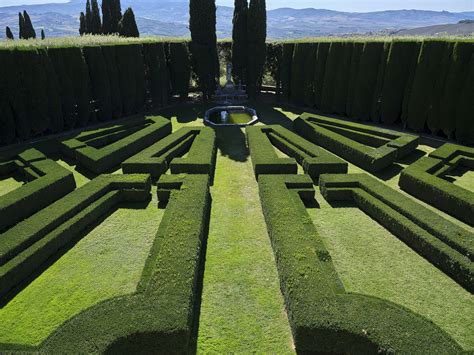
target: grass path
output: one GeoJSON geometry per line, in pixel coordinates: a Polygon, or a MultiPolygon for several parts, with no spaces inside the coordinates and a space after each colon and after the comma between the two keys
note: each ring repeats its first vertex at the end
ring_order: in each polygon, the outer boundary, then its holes
{"type": "Polygon", "coordinates": [[[147,256],[157,231],[163,212],[156,207],[157,202],[155,196],[146,208],[130,209],[119,209],[92,230],[71,249],[38,277],[4,307],[0,309],[0,343],[17,343],[31,345],[37,345],[53,332],[55,328],[81,311],[99,302],[116,296],[133,293],[136,289],[147,256]]]}
{"type": "Polygon", "coordinates": [[[212,206],[210,228],[208,239],[198,339],[198,353],[293,353],[292,339],[282,296],[280,290],[276,267],[260,204],[257,185],[246,146],[244,133],[239,129],[225,129],[218,132],[218,155],[215,182],[212,188],[212,206]]]}

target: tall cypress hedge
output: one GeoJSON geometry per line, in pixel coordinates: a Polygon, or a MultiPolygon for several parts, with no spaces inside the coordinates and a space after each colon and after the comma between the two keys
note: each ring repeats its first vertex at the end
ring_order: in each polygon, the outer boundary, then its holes
{"type": "Polygon", "coordinates": [[[145,74],[144,70],[143,47],[141,44],[135,44],[133,47],[133,60],[135,72],[134,75],[136,79],[135,86],[136,84],[136,92],[134,112],[139,112],[143,109],[145,102],[145,74]]]}
{"type": "MultiPolygon", "coordinates": [[[[15,130],[15,119],[10,104],[8,97],[9,88],[7,84],[6,80],[0,80],[0,128],[0,144],[8,144],[13,143],[16,137],[15,130]]],[[[7,75],[7,62],[5,59],[6,51],[0,51],[0,77],[4,79],[7,75]]]]}
{"type": "Polygon", "coordinates": [[[392,42],[389,53],[385,73],[385,77],[382,89],[382,101],[380,111],[381,121],[385,123],[392,124],[398,121],[401,116],[403,100],[406,87],[408,83],[411,65],[414,59],[417,55],[417,43],[412,41],[405,41],[397,40],[392,42]]]}
{"type": "Polygon", "coordinates": [[[77,120],[76,125],[80,127],[87,125],[91,116],[91,96],[89,71],[80,47],[71,47],[66,48],[67,54],[67,69],[72,82],[76,105],[76,114],[77,120]]]}
{"type": "Polygon", "coordinates": [[[151,100],[152,106],[157,107],[161,107],[167,104],[169,92],[169,75],[163,43],[145,43],[143,46],[145,69],[145,73],[147,85],[146,85],[149,92],[149,97],[151,100]]]}
{"type": "Polygon", "coordinates": [[[466,73],[464,86],[460,93],[454,116],[456,117],[456,137],[460,143],[474,144],[474,68],[474,52],[472,55],[467,67],[469,71],[466,73]]]}
{"type": "Polygon", "coordinates": [[[353,42],[343,42],[342,47],[340,63],[339,69],[336,76],[335,89],[333,100],[333,104],[332,111],[333,111],[339,114],[346,114],[346,106],[349,87],[350,80],[351,58],[352,60],[353,42]]]}
{"type": "Polygon", "coordinates": [[[326,64],[324,75],[324,82],[323,86],[321,104],[320,109],[326,112],[333,112],[334,106],[334,101],[336,86],[337,77],[339,73],[342,69],[342,60],[344,53],[344,43],[340,41],[336,41],[331,43],[329,49],[326,64]]]}
{"type": "Polygon", "coordinates": [[[384,46],[384,42],[366,42],[362,51],[358,68],[358,72],[353,103],[352,113],[355,118],[365,120],[369,120],[371,113],[373,98],[378,76],[378,70],[382,53],[384,46]]]}
{"type": "Polygon", "coordinates": [[[102,50],[107,69],[107,72],[110,84],[111,93],[112,117],[115,119],[122,117],[123,110],[121,93],[120,86],[119,73],[116,58],[116,51],[114,45],[106,45],[102,46],[102,50]]]}
{"type": "Polygon", "coordinates": [[[119,45],[115,47],[119,83],[122,105],[122,114],[125,116],[131,115],[134,111],[136,99],[136,79],[134,75],[134,66],[133,62],[134,50],[128,45],[119,45]]]}
{"type": "Polygon", "coordinates": [[[179,95],[182,100],[187,98],[189,89],[189,84],[191,72],[189,59],[189,52],[186,43],[182,42],[178,42],[174,43],[170,43],[170,59],[169,63],[170,67],[171,82],[172,90],[173,94],[179,95]]]}
{"type": "Polygon", "coordinates": [[[313,78],[313,87],[315,98],[315,104],[317,108],[321,108],[321,103],[323,95],[324,80],[326,64],[329,50],[330,44],[329,42],[322,42],[318,44],[318,48],[316,54],[315,68],[313,78]]]}
{"type": "Polygon", "coordinates": [[[410,99],[412,94],[414,81],[417,68],[419,55],[421,50],[422,42],[415,42],[415,50],[409,70],[408,78],[404,93],[401,117],[403,129],[408,125],[409,107],[410,99]]]}
{"type": "Polygon", "coordinates": [[[417,131],[421,131],[425,128],[432,104],[440,71],[444,70],[443,65],[443,58],[447,45],[447,41],[437,40],[425,40],[422,45],[417,65],[411,94],[409,99],[408,108],[408,127],[417,131]]]}
{"type": "Polygon", "coordinates": [[[363,42],[354,42],[352,45],[352,53],[350,67],[350,74],[348,80],[347,98],[346,105],[346,109],[345,111],[348,116],[353,116],[353,106],[354,100],[356,93],[359,65],[362,52],[363,52],[364,44],[363,42]]]}
{"type": "Polygon", "coordinates": [[[471,57],[474,53],[474,43],[465,41],[455,42],[446,79],[442,96],[439,101],[443,104],[439,107],[440,123],[440,128],[448,137],[452,137],[456,127],[456,123],[458,120],[462,121],[464,117],[458,116],[458,103],[461,103],[462,93],[468,76],[470,67],[469,62],[471,57]]]}
{"type": "Polygon", "coordinates": [[[385,74],[390,47],[390,43],[386,42],[383,46],[383,49],[380,56],[380,60],[378,70],[376,84],[374,88],[374,92],[372,100],[372,104],[370,117],[373,122],[381,122],[381,107],[383,99],[383,86],[385,78],[385,74]]]}
{"type": "Polygon", "coordinates": [[[305,68],[304,66],[306,58],[306,55],[308,55],[310,47],[308,43],[296,43],[294,49],[291,72],[291,97],[293,102],[299,104],[303,104],[305,95],[304,91],[305,77],[305,68]]]}
{"type": "Polygon", "coordinates": [[[317,44],[311,42],[308,47],[304,65],[304,103],[306,106],[313,107],[315,104],[314,82],[313,78],[315,69],[315,64],[317,49],[317,44]]]}
{"type": "Polygon", "coordinates": [[[104,121],[112,119],[112,103],[110,81],[107,71],[107,65],[100,46],[89,46],[83,48],[84,57],[86,61],[89,70],[89,74],[91,81],[91,94],[94,105],[97,112],[96,116],[99,121],[104,121]]]}
{"type": "Polygon", "coordinates": [[[283,43],[282,54],[281,73],[281,77],[282,93],[284,98],[290,98],[291,92],[292,65],[293,57],[295,46],[293,43],[283,43]]]}

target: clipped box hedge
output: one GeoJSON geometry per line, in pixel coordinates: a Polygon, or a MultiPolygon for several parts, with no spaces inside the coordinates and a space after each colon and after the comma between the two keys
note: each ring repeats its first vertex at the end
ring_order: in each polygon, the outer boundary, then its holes
{"type": "MultiPolygon", "coordinates": [[[[197,288],[199,269],[203,260],[203,251],[202,247],[209,223],[211,202],[209,188],[210,176],[194,174],[181,176],[181,186],[172,192],[142,274],[137,290],[134,294],[107,300],[83,311],[67,322],[63,324],[44,342],[36,350],[47,353],[72,353],[76,352],[123,353],[190,353],[193,324],[196,314],[197,288]]],[[[167,180],[168,175],[161,178],[167,180]]]]}
{"type": "Polygon", "coordinates": [[[104,128],[94,132],[88,132],[82,133],[75,138],[62,142],[61,141],[62,149],[67,155],[73,154],[80,165],[95,173],[99,174],[107,171],[117,166],[126,159],[171,133],[171,122],[161,116],[147,118],[146,120],[138,120],[130,124],[134,126],[104,128]]]}
{"type": "MultiPolygon", "coordinates": [[[[462,351],[459,345],[440,328],[427,319],[391,302],[377,298],[356,294],[346,293],[332,262],[331,257],[315,228],[302,201],[293,188],[313,184],[309,176],[295,175],[261,175],[258,182],[261,202],[278,269],[281,287],[285,301],[297,353],[358,353],[362,354],[383,353],[411,353],[415,348],[418,353],[458,353],[462,351]]],[[[350,176],[338,174],[328,176],[350,176]]]]}
{"type": "Polygon", "coordinates": [[[419,137],[394,131],[336,119],[316,115],[307,113],[304,113],[293,122],[294,129],[297,133],[314,143],[323,147],[370,172],[375,172],[387,167],[393,163],[398,159],[415,150],[418,145],[419,137]]]}
{"type": "Polygon", "coordinates": [[[463,228],[443,218],[429,209],[422,206],[406,196],[394,190],[366,174],[334,175],[321,175],[320,180],[320,188],[323,195],[328,201],[352,201],[362,210],[374,219],[418,253],[470,292],[474,292],[474,266],[472,262],[474,257],[474,234],[470,231],[463,228]]]}
{"type": "Polygon", "coordinates": [[[325,173],[347,173],[347,163],[330,153],[308,141],[284,127],[277,125],[268,125],[264,126],[255,126],[250,129],[258,134],[262,136],[257,139],[249,139],[249,146],[253,162],[255,155],[259,155],[254,159],[260,161],[262,166],[266,156],[270,165],[275,159],[275,153],[272,145],[280,150],[290,157],[293,158],[303,167],[304,171],[314,179],[317,180],[320,174],[325,173]],[[254,146],[256,142],[261,145],[254,146]],[[265,149],[261,148],[265,143],[265,149]],[[267,152],[269,154],[261,154],[267,152]]]}
{"type": "Polygon", "coordinates": [[[17,156],[17,160],[12,160],[3,164],[6,173],[11,173],[17,171],[32,179],[28,183],[0,197],[0,232],[29,217],[75,189],[76,184],[72,173],[55,162],[47,158],[40,152],[35,149],[30,149],[23,152],[17,156]]]}
{"type": "Polygon", "coordinates": [[[44,263],[58,251],[83,233],[85,229],[122,202],[131,201],[143,201],[149,198],[151,187],[149,175],[102,175],[87,184],[79,188],[11,228],[0,235],[0,298],[28,278],[32,274],[38,271],[44,263]]]}
{"type": "Polygon", "coordinates": [[[470,169],[474,169],[474,148],[467,147],[451,144],[445,144],[426,157],[422,158],[402,171],[399,180],[399,186],[404,190],[416,197],[474,227],[474,192],[454,184],[443,179],[443,175],[454,169],[458,166],[464,166],[470,169]]]}

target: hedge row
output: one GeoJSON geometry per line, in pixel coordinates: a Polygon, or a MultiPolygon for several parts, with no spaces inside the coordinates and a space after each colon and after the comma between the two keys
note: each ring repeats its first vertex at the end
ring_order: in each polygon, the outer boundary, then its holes
{"type": "MultiPolygon", "coordinates": [[[[254,136],[249,138],[249,147],[253,163],[255,159],[254,168],[261,173],[266,173],[262,169],[263,166],[272,166],[280,161],[275,159],[275,151],[272,145],[290,157],[295,159],[303,168],[306,174],[310,175],[313,179],[317,180],[322,173],[347,173],[347,163],[332,154],[304,139],[300,136],[281,126],[277,125],[269,125],[262,127],[258,126],[248,127],[247,132],[254,136]]],[[[282,169],[281,173],[286,174],[291,173],[282,169]]],[[[275,174],[280,172],[276,170],[269,172],[275,174]]]]}
{"type": "Polygon", "coordinates": [[[404,190],[416,197],[445,212],[452,215],[470,225],[474,227],[474,192],[468,190],[443,179],[443,176],[451,170],[459,166],[464,166],[474,170],[474,149],[452,144],[446,144],[427,156],[419,160],[402,171],[399,180],[399,186],[404,190]]]}
{"type": "Polygon", "coordinates": [[[74,157],[80,165],[95,173],[99,174],[107,171],[117,166],[126,159],[147,147],[171,133],[171,125],[170,121],[160,116],[150,117],[145,120],[138,119],[129,121],[121,125],[94,131],[83,132],[74,138],[61,142],[61,150],[70,156],[74,153],[74,157]]]}
{"type": "MultiPolygon", "coordinates": [[[[209,175],[181,175],[180,188],[172,192],[142,274],[136,293],[111,299],[89,308],[63,324],[42,344],[39,351],[49,353],[139,353],[189,353],[193,323],[195,319],[197,286],[200,267],[203,261],[202,244],[206,235],[209,221],[211,200],[209,189],[209,175]]],[[[166,175],[161,177],[160,183],[166,184],[170,176],[166,175]]]]}
{"type": "Polygon", "coordinates": [[[45,262],[59,250],[70,242],[81,236],[82,232],[99,218],[123,201],[143,201],[150,197],[151,185],[149,175],[102,175],[16,225],[0,235],[0,298],[28,278],[32,273],[38,271],[45,262]]]}
{"type": "Polygon", "coordinates": [[[370,172],[376,172],[390,165],[396,160],[415,150],[418,145],[419,138],[418,137],[389,130],[341,120],[305,113],[304,113],[293,122],[294,128],[297,133],[316,144],[325,148],[370,172]]]}
{"type": "Polygon", "coordinates": [[[474,257],[474,237],[473,233],[449,221],[444,219],[434,212],[420,205],[411,199],[397,192],[373,178],[365,174],[352,174],[348,175],[322,175],[320,179],[320,188],[323,195],[328,201],[353,201],[362,210],[417,252],[469,291],[474,292],[474,265],[472,261],[474,257]]]}
{"type": "MultiPolygon", "coordinates": [[[[414,348],[419,353],[460,353],[461,349],[454,340],[432,322],[402,307],[381,299],[357,294],[346,293],[334,267],[330,255],[315,228],[305,206],[292,188],[312,187],[312,181],[309,176],[295,175],[261,175],[258,182],[262,206],[278,269],[281,287],[284,297],[297,353],[357,353],[364,354],[387,353],[412,353],[414,348]]],[[[336,174],[343,177],[348,175],[336,174]]]]}
{"type": "Polygon", "coordinates": [[[279,158],[267,135],[261,131],[266,129],[258,126],[246,126],[246,134],[253,167],[256,178],[258,179],[259,175],[264,174],[297,174],[297,170],[298,168],[296,160],[292,158],[279,158]]]}
{"type": "Polygon", "coordinates": [[[0,163],[0,175],[13,173],[17,172],[26,176],[27,180],[32,180],[20,187],[2,196],[0,200],[0,232],[29,217],[75,189],[76,184],[72,173],[55,162],[46,158],[43,154],[34,149],[30,149],[20,154],[13,159],[6,162],[0,163]]]}
{"type": "Polygon", "coordinates": [[[212,176],[215,166],[216,152],[215,131],[208,127],[184,127],[159,141],[122,163],[122,169],[124,173],[148,173],[154,178],[158,178],[170,168],[172,174],[186,173],[191,174],[208,174],[212,176]],[[188,152],[185,158],[178,158],[188,152]]]}
{"type": "Polygon", "coordinates": [[[390,42],[369,41],[365,42],[353,41],[313,42],[283,43],[282,57],[280,67],[283,95],[294,103],[316,108],[328,113],[335,113],[363,120],[403,125],[419,132],[428,130],[434,134],[441,132],[464,143],[474,143],[474,123],[472,119],[474,108],[474,41],[422,40],[395,40],[390,42]]]}
{"type": "Polygon", "coordinates": [[[143,42],[111,45],[75,47],[25,48],[0,48],[0,124],[0,145],[28,139],[32,137],[86,126],[90,122],[110,120],[130,115],[141,111],[146,103],[149,107],[167,105],[170,95],[174,92],[183,96],[187,95],[190,77],[190,61],[186,43],[143,42]]]}

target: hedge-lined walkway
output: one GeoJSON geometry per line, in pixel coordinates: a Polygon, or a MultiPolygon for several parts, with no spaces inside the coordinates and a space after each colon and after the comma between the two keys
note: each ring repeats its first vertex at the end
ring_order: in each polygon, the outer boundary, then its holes
{"type": "Polygon", "coordinates": [[[293,352],[291,333],[280,290],[276,267],[260,204],[257,185],[245,141],[244,132],[239,129],[225,129],[217,132],[219,150],[218,154],[215,181],[211,191],[213,199],[205,267],[198,339],[198,352],[205,353],[289,353],[293,352]]]}

